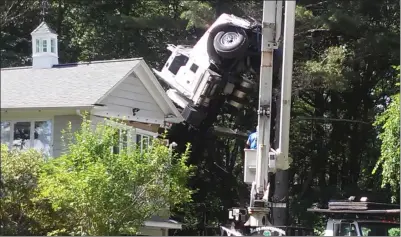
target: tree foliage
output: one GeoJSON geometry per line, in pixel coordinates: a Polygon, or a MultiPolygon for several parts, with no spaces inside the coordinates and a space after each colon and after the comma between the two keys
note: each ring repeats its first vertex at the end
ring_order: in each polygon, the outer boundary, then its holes
{"type": "MultiPolygon", "coordinates": [[[[389,98],[390,102],[387,108],[383,113],[378,116],[376,120],[375,125],[379,126],[382,130],[379,136],[382,143],[381,146],[381,155],[373,171],[374,174],[378,168],[381,168],[382,180],[382,188],[386,185],[390,185],[393,195],[393,201],[396,202],[398,196],[399,199],[400,181],[400,110],[400,92],[399,94],[394,95],[389,98]]],[[[400,67],[398,65],[397,70],[399,71],[400,67]]],[[[400,75],[398,74],[397,79],[400,75]]]]}
{"type": "Polygon", "coordinates": [[[22,151],[14,150],[10,151],[6,145],[2,144],[1,149],[1,180],[2,184],[1,191],[1,203],[0,207],[1,231],[1,235],[46,235],[49,230],[55,228],[58,220],[62,219],[62,213],[54,212],[51,205],[47,200],[39,198],[39,190],[37,186],[42,166],[45,162],[44,157],[38,152],[34,150],[22,151]]]}
{"type": "Polygon", "coordinates": [[[192,192],[187,186],[187,181],[191,174],[191,167],[186,164],[189,153],[189,145],[184,153],[180,155],[175,153],[163,144],[163,139],[153,139],[150,147],[142,151],[133,144],[122,145],[117,134],[121,131],[118,127],[102,123],[94,125],[89,120],[83,119],[81,130],[71,133],[71,126],[65,133],[67,148],[66,153],[60,157],[46,161],[41,154],[33,150],[29,150],[25,152],[7,151],[6,147],[2,147],[2,154],[3,181],[5,185],[1,213],[4,233],[30,235],[34,234],[41,235],[107,235],[136,234],[145,221],[154,215],[163,215],[168,214],[168,207],[190,202],[192,192]],[[112,147],[119,147],[119,153],[112,153],[112,147]]]}
{"type": "MultiPolygon", "coordinates": [[[[144,221],[166,207],[189,201],[191,192],[186,185],[187,180],[190,175],[190,168],[185,164],[189,153],[189,146],[182,156],[172,156],[170,150],[158,139],[154,139],[148,150],[142,152],[132,144],[121,146],[117,155],[110,151],[112,147],[120,146],[120,141],[116,137],[120,129],[103,123],[97,124],[94,132],[91,121],[84,119],[81,130],[74,133],[67,145],[68,149],[66,154],[47,163],[43,171],[39,185],[42,197],[50,200],[55,210],[66,209],[71,210],[75,217],[69,220],[74,227],[71,234],[90,235],[102,235],[135,234],[144,221]]],[[[71,129],[64,137],[71,137],[71,129]]]]}

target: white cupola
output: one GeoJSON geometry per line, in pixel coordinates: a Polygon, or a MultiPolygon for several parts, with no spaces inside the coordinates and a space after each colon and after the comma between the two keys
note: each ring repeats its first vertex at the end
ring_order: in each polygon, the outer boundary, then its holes
{"type": "Polygon", "coordinates": [[[57,33],[53,30],[43,21],[31,34],[32,38],[32,68],[52,68],[52,66],[58,64],[58,48],[57,37],[58,37],[57,33]]]}

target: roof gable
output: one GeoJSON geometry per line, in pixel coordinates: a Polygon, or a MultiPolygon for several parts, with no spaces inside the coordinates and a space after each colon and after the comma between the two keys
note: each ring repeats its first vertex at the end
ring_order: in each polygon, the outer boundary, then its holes
{"type": "Polygon", "coordinates": [[[1,108],[37,108],[60,107],[79,107],[92,106],[117,83],[125,77],[135,66],[139,61],[139,59],[131,59],[127,60],[109,61],[59,65],[49,69],[35,69],[31,67],[1,69],[1,108]]]}
{"type": "Polygon", "coordinates": [[[56,31],[55,31],[47,25],[47,23],[43,21],[40,25],[31,32],[31,34],[49,34],[47,33],[55,34],[57,35],[56,31]]]}
{"type": "Polygon", "coordinates": [[[86,63],[77,63],[60,65],[56,65],[48,69],[35,69],[31,67],[9,68],[1,69],[1,109],[51,108],[82,107],[90,107],[100,103],[111,93],[125,80],[131,75],[135,74],[147,92],[154,100],[162,113],[168,117],[174,117],[171,121],[182,122],[182,116],[168,97],[153,73],[142,58],[134,58],[130,59],[101,61],[86,63]]]}
{"type": "Polygon", "coordinates": [[[135,72],[138,76],[138,77],[149,92],[155,100],[165,114],[169,117],[173,117],[177,118],[179,122],[183,121],[183,118],[181,114],[168,96],[156,77],[145,61],[141,61],[137,66],[135,72]]]}

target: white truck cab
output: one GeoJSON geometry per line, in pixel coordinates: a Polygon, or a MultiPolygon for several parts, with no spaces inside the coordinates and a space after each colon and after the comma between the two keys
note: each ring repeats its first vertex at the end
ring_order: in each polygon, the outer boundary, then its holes
{"type": "Polygon", "coordinates": [[[327,222],[326,228],[324,232],[324,236],[393,236],[391,230],[394,229],[400,228],[400,223],[395,221],[391,221],[376,219],[377,220],[360,219],[362,220],[356,219],[332,219],[330,218],[327,222]]]}
{"type": "Polygon", "coordinates": [[[242,108],[246,99],[247,94],[253,91],[254,86],[254,82],[244,77],[245,73],[258,73],[260,66],[260,55],[261,25],[254,20],[250,21],[228,14],[222,14],[207,30],[194,46],[176,45],[169,44],[167,47],[171,54],[161,71],[153,69],[158,78],[165,82],[169,87],[167,94],[173,102],[181,108],[184,119],[189,123],[195,126],[199,126],[206,117],[215,101],[223,98],[227,103],[238,110],[242,108]]]}
{"type": "Polygon", "coordinates": [[[381,203],[367,202],[367,197],[362,197],[360,202],[353,202],[354,196],[348,199],[348,201],[333,201],[329,202],[329,209],[310,208],[308,211],[322,214],[328,217],[326,227],[324,232],[324,236],[399,236],[400,230],[400,223],[399,221],[400,209],[399,205],[381,203]]]}

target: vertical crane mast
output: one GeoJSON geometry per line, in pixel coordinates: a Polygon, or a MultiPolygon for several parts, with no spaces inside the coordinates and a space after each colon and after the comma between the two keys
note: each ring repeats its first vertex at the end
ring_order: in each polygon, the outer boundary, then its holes
{"type": "Polygon", "coordinates": [[[290,122],[292,77],[293,63],[294,36],[295,20],[295,15],[296,1],[286,1],[285,6],[284,31],[283,52],[281,91],[280,111],[278,140],[278,144],[276,154],[277,158],[276,167],[278,170],[275,175],[275,181],[276,183],[273,198],[283,203],[273,203],[273,213],[272,217],[274,225],[278,225],[283,226],[287,225],[287,215],[288,185],[288,175],[289,161],[288,157],[289,151],[289,138],[290,122]]]}
{"type": "Polygon", "coordinates": [[[280,1],[267,1],[265,0],[263,6],[262,37],[261,69],[260,74],[259,101],[258,116],[258,138],[256,170],[256,190],[258,194],[262,194],[262,198],[265,194],[266,188],[268,184],[268,167],[270,144],[271,107],[272,93],[273,65],[273,50],[277,48],[278,44],[276,35],[277,29],[281,28],[280,22],[276,22],[276,15],[281,14],[281,6],[279,9],[277,2],[283,3],[280,1]]]}
{"type": "MultiPolygon", "coordinates": [[[[262,229],[276,231],[281,235],[286,233],[284,231],[273,227],[269,220],[270,209],[268,204],[269,192],[268,172],[285,171],[289,168],[288,152],[291,99],[292,64],[293,62],[293,42],[295,18],[295,0],[291,0],[285,1],[284,54],[282,65],[282,85],[281,83],[280,117],[279,134],[279,142],[276,152],[270,146],[271,112],[273,69],[273,51],[278,48],[281,37],[282,16],[283,6],[283,0],[264,0],[263,5],[262,38],[262,45],[259,95],[257,148],[256,153],[256,170],[255,179],[252,183],[250,198],[250,203],[245,215],[242,208],[232,208],[229,212],[229,219],[235,219],[235,224],[246,220],[242,227],[249,227],[254,231],[258,231],[262,229]]],[[[224,227],[221,228],[231,235],[241,236],[245,229],[235,229],[236,224],[230,230],[224,227]]],[[[273,203],[272,207],[287,207],[278,203],[273,203]]],[[[280,196],[286,196],[287,190],[280,190],[280,196]]],[[[287,184],[281,188],[288,188],[287,184]]],[[[244,166],[244,171],[248,168],[244,166]]],[[[246,153],[244,158],[247,159],[246,153]]]]}
{"type": "Polygon", "coordinates": [[[293,60],[294,38],[295,15],[296,1],[287,1],[285,5],[284,37],[283,56],[282,74],[281,93],[281,99],[280,106],[281,104],[280,117],[279,140],[279,144],[277,152],[278,158],[280,164],[279,168],[283,170],[287,170],[289,163],[288,159],[289,147],[289,139],[290,121],[292,82],[293,60]]]}
{"type": "Polygon", "coordinates": [[[250,207],[248,208],[249,218],[247,225],[254,227],[267,225],[267,215],[269,211],[266,204],[268,200],[269,186],[268,174],[269,168],[270,137],[271,121],[271,109],[272,91],[273,69],[273,51],[278,48],[281,28],[282,1],[269,1],[265,0],[263,4],[262,37],[262,43],[260,79],[259,96],[258,121],[258,131],[257,140],[258,142],[256,156],[256,179],[252,186],[250,207]]]}

